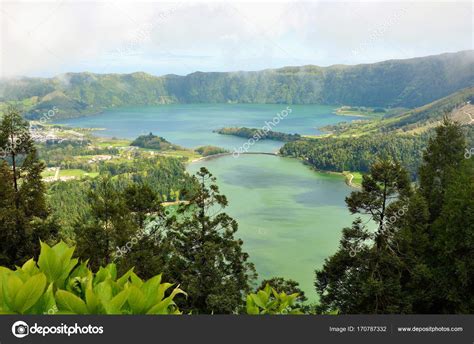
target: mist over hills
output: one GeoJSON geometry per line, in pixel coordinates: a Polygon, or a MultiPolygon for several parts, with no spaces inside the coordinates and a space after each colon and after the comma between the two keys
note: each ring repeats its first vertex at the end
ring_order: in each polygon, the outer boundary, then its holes
{"type": "Polygon", "coordinates": [[[110,108],[137,105],[154,105],[170,103],[261,103],[316,104],[414,108],[426,104],[462,89],[474,85],[474,50],[401,60],[390,60],[371,64],[349,65],[337,65],[326,67],[311,66],[289,67],[250,72],[197,72],[183,76],[174,75],[156,76],[141,72],[129,74],[116,74],[68,73],[51,78],[28,78],[5,79],[0,81],[0,102],[19,101],[27,113],[27,118],[36,118],[55,105],[59,110],[58,118],[63,118],[94,114],[110,108]]]}

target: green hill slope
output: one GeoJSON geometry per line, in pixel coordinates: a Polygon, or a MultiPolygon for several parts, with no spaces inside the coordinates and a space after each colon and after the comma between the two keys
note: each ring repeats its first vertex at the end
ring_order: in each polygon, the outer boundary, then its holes
{"type": "Polygon", "coordinates": [[[343,123],[336,125],[324,127],[324,129],[338,136],[356,136],[379,132],[420,133],[430,129],[439,124],[442,119],[446,115],[452,119],[464,124],[471,124],[470,112],[474,116],[474,87],[470,87],[459,91],[423,106],[399,114],[386,116],[379,118],[368,120],[356,121],[352,123],[343,123]]]}
{"type": "Polygon", "coordinates": [[[52,78],[27,78],[0,80],[0,102],[16,100],[21,102],[31,118],[37,118],[46,107],[57,106],[60,110],[58,117],[71,117],[92,114],[114,107],[134,105],[154,105],[168,103],[224,103],[228,102],[255,103],[321,104],[384,107],[402,107],[411,108],[423,105],[467,87],[474,86],[474,50],[402,60],[392,60],[376,63],[350,66],[340,65],[325,67],[312,66],[290,67],[252,72],[207,73],[197,72],[185,76],[169,75],[157,77],[145,73],[115,74],[69,73],[52,78]]]}
{"type": "Polygon", "coordinates": [[[466,135],[467,146],[470,150],[474,145],[474,107],[472,103],[474,99],[474,86],[457,92],[449,96],[423,106],[398,115],[388,116],[381,119],[366,120],[352,123],[325,127],[330,133],[324,137],[316,138],[306,138],[285,144],[279,152],[284,156],[298,157],[318,170],[367,172],[371,164],[379,157],[389,157],[396,160],[401,161],[415,180],[422,156],[422,151],[426,148],[429,137],[433,136],[435,127],[440,124],[444,116],[460,123],[466,135]]]}

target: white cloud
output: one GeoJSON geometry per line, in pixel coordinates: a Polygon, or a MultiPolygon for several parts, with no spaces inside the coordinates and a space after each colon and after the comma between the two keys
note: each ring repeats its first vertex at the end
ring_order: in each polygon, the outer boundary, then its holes
{"type": "Polygon", "coordinates": [[[49,2],[3,2],[0,8],[1,32],[1,75],[53,75],[69,71],[116,72],[131,72],[140,70],[158,74],[176,73],[181,74],[196,71],[254,70],[286,65],[352,63],[370,62],[392,58],[404,58],[472,48],[472,12],[470,3],[412,2],[285,2],[241,3],[221,2],[205,3],[185,2],[179,3],[145,2],[141,3],[120,1],[92,2],[53,1],[49,2]]]}

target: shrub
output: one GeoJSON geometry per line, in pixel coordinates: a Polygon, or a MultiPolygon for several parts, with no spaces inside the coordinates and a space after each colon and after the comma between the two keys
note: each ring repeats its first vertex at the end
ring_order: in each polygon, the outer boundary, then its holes
{"type": "Polygon", "coordinates": [[[267,314],[271,315],[280,314],[303,314],[300,309],[292,307],[296,300],[299,294],[295,293],[288,295],[284,292],[279,293],[268,284],[267,284],[263,290],[259,290],[256,294],[249,294],[247,297],[247,303],[246,307],[248,315],[260,315],[267,314]]]}
{"type": "Polygon", "coordinates": [[[119,278],[115,264],[109,264],[105,267],[100,267],[96,274],[87,267],[87,261],[80,263],[77,258],[72,258],[75,248],[67,246],[63,241],[52,247],[41,242],[41,252],[37,263],[32,259],[28,260],[22,267],[17,267],[14,271],[4,267],[0,267],[0,313],[5,314],[181,314],[174,302],[174,297],[179,294],[186,294],[177,286],[166,296],[166,291],[173,286],[169,283],[161,283],[161,274],[146,281],[139,278],[131,269],[119,278]]]}

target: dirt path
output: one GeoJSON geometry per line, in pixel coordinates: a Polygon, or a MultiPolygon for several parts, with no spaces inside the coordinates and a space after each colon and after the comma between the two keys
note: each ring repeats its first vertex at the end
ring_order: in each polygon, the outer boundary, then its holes
{"type": "Polygon", "coordinates": [[[353,188],[357,188],[359,189],[362,187],[359,185],[353,184],[352,182],[354,178],[354,175],[350,173],[346,173],[348,174],[345,174],[345,181],[348,186],[353,188]]]}
{"type": "Polygon", "coordinates": [[[170,202],[162,202],[161,205],[164,206],[169,206],[181,204],[189,204],[189,201],[174,201],[170,202]]]}

